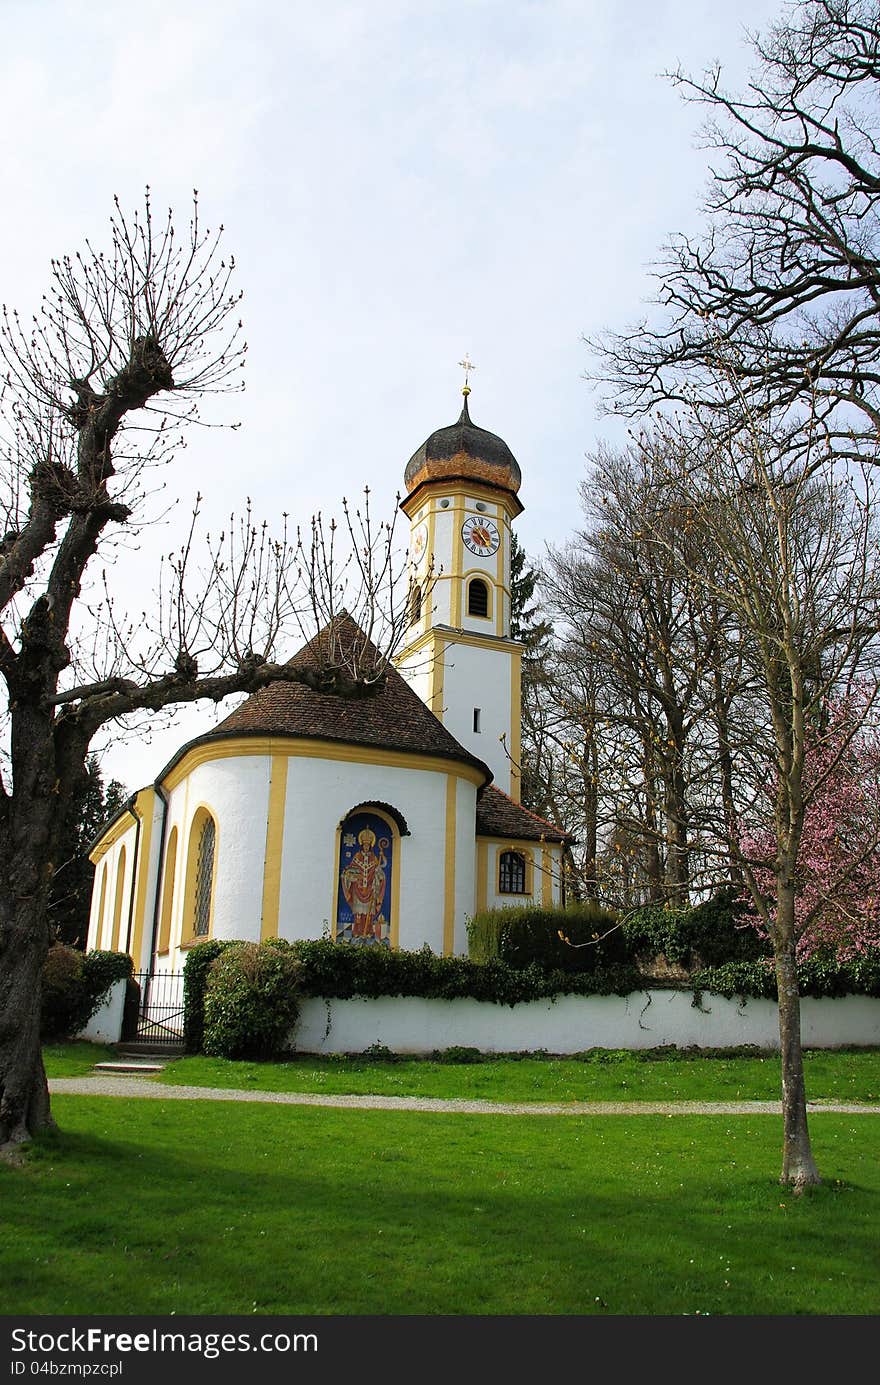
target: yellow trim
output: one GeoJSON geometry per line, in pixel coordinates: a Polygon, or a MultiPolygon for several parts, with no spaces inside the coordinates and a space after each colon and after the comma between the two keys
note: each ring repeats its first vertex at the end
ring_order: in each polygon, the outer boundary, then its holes
{"type": "Polygon", "coordinates": [[[549,908],[552,904],[552,864],[550,847],[545,844],[542,848],[541,864],[542,878],[542,905],[549,908]]]}
{"type": "Polygon", "coordinates": [[[429,690],[428,707],[442,723],[444,712],[444,688],[446,640],[437,635],[434,641],[429,673],[429,690]]]}
{"type": "Polygon", "coordinates": [[[465,521],[465,497],[463,492],[455,496],[453,504],[453,543],[451,575],[454,580],[451,593],[451,604],[450,619],[454,628],[460,627],[462,622],[462,613],[463,557],[464,547],[462,535],[462,526],[465,521]]]}
{"type": "Polygon", "coordinates": [[[100,949],[103,941],[104,917],[107,890],[108,868],[108,863],[104,860],[102,868],[99,905],[97,915],[93,946],[96,949],[100,949]]]}
{"type": "Polygon", "coordinates": [[[378,817],[387,824],[392,837],[391,912],[390,945],[393,950],[399,949],[400,887],[401,867],[400,858],[401,838],[398,826],[394,819],[377,805],[369,801],[365,802],[349,810],[337,826],[336,838],[335,868],[332,905],[330,913],[331,927],[331,936],[335,942],[337,936],[339,880],[341,865],[341,839],[343,823],[352,815],[359,812],[368,812],[378,817]]]}
{"type": "Polygon", "coordinates": [[[534,843],[519,843],[511,841],[497,844],[495,858],[494,887],[496,895],[505,899],[534,899],[534,870],[535,864],[533,852],[534,843]],[[525,872],[525,889],[521,892],[509,892],[500,890],[500,865],[501,855],[506,852],[512,852],[521,856],[524,860],[525,872]]]}
{"type": "Polygon", "coordinates": [[[134,815],[131,808],[127,807],[121,811],[119,818],[112,824],[93,847],[89,854],[89,859],[96,865],[115,843],[126,833],[133,830],[135,826],[134,815]]]}
{"type": "Polygon", "coordinates": [[[114,911],[110,943],[110,951],[119,951],[123,903],[123,896],[127,859],[127,855],[124,843],[120,849],[116,867],[114,911]]]}
{"type": "Polygon", "coordinates": [[[137,970],[142,966],[141,951],[146,920],[146,906],[154,812],[155,792],[150,786],[137,792],[133,809],[142,824],[137,857],[133,867],[136,871],[135,907],[132,934],[129,951],[137,970]]]}
{"type": "Polygon", "coordinates": [[[488,842],[484,840],[478,840],[476,846],[477,853],[476,874],[476,907],[478,911],[486,909],[488,904],[488,842]]]}
{"type": "Polygon", "coordinates": [[[522,664],[521,647],[512,653],[511,664],[510,721],[511,736],[508,749],[510,757],[510,797],[519,803],[521,795],[521,738],[522,692],[521,684],[522,664]]]}
{"type": "Polygon", "coordinates": [[[501,522],[502,541],[499,545],[497,554],[496,577],[496,585],[498,589],[498,600],[496,608],[496,619],[495,632],[498,637],[505,637],[504,620],[505,564],[510,532],[509,525],[501,522]]]}
{"type": "Polygon", "coordinates": [[[447,780],[445,829],[445,878],[443,948],[444,955],[452,955],[454,947],[456,835],[457,780],[451,773],[447,780]]]}
{"type": "Polygon", "coordinates": [[[286,756],[276,755],[272,758],[268,801],[261,918],[261,941],[277,937],[280,906],[283,840],[287,784],[288,760],[286,756]]]}
{"type": "Polygon", "coordinates": [[[289,757],[317,758],[356,764],[368,764],[383,767],[407,768],[453,775],[480,786],[485,782],[485,776],[473,766],[425,754],[363,747],[313,738],[255,737],[237,737],[226,740],[192,746],[161,782],[168,791],[174,790],[194,770],[204,764],[223,759],[244,756],[266,756],[283,755],[289,757]]]}
{"type": "MultiPolygon", "coordinates": [[[[523,512],[524,506],[513,493],[480,481],[438,477],[424,482],[418,487],[419,502],[422,506],[426,500],[435,506],[438,499],[447,496],[451,498],[473,498],[488,501],[498,506],[499,510],[514,518],[523,512]]],[[[414,508],[412,495],[407,495],[400,503],[400,507],[411,520],[410,508],[414,508]]]]}
{"type": "Polygon", "coordinates": [[[208,805],[200,802],[196,807],[190,821],[187,843],[186,865],[180,944],[182,948],[206,941],[212,937],[215,910],[217,869],[219,854],[219,830],[216,817],[208,805]],[[214,849],[210,895],[208,928],[205,934],[196,935],[194,930],[195,920],[195,909],[196,869],[198,852],[196,838],[197,830],[200,835],[204,823],[209,817],[214,825],[214,849]]]}
{"type": "Polygon", "coordinates": [[[166,848],[164,860],[161,864],[162,870],[162,892],[159,933],[157,941],[157,953],[164,954],[170,950],[174,897],[180,836],[176,823],[171,830],[166,848]]]}

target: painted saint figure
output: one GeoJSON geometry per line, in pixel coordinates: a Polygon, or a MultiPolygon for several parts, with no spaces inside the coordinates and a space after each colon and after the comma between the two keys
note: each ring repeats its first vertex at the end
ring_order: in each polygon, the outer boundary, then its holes
{"type": "Polygon", "coordinates": [[[340,872],[340,883],[342,892],[353,916],[351,929],[352,939],[364,942],[382,942],[386,920],[382,908],[386,890],[386,870],[389,839],[383,836],[378,839],[370,827],[365,827],[357,836],[359,848],[340,872]]]}

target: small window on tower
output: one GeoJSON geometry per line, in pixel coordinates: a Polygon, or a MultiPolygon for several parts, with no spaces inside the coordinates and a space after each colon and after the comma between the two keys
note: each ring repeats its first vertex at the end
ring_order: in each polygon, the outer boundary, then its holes
{"type": "Polygon", "coordinates": [[[489,603],[488,588],[485,582],[479,578],[475,578],[470,583],[468,589],[468,614],[474,616],[487,617],[489,603]]]}
{"type": "Polygon", "coordinates": [[[422,593],[420,585],[415,585],[412,590],[410,597],[410,624],[415,625],[419,620],[421,616],[422,602],[422,593]]]}
{"type": "Polygon", "coordinates": [[[473,731],[476,733],[480,733],[481,729],[481,708],[473,708],[473,731]]]}

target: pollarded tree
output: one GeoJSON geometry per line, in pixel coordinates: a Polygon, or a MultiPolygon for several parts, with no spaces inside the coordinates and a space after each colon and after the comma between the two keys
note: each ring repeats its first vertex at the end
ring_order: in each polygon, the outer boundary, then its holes
{"type": "Polygon", "coordinates": [[[143,210],[128,217],[116,202],[108,250],[92,248],[52,262],[50,290],[32,322],[3,309],[0,337],[4,433],[0,436],[0,679],[7,698],[8,755],[0,791],[0,1147],[9,1151],[52,1122],[39,1042],[39,979],[49,940],[48,905],[54,872],[63,856],[63,834],[96,731],[119,718],[158,713],[178,703],[254,691],[276,679],[297,679],[344,696],[366,695],[382,680],[388,656],[407,619],[407,602],[382,604],[393,549],[390,526],[374,527],[367,509],[346,517],[358,541],[353,567],[358,593],[352,613],[383,654],[332,638],[346,582],[334,550],[335,529],[314,521],[310,537],[271,537],[247,515],[196,553],[198,503],[188,538],[166,562],[154,606],[125,617],[102,588],[100,561],[117,539],[151,520],[145,487],[149,468],[174,459],[181,424],[193,419],[201,394],[238,388],[244,353],[233,260],[222,255],[221,235],[202,228],[196,198],[187,234],[177,235],[172,221],[153,218],[148,192],[143,210]],[[312,673],[273,662],[280,636],[293,626],[299,634],[330,622],[325,665],[312,673]]]}
{"type": "Polygon", "coordinates": [[[692,401],[696,393],[726,419],[742,393],[749,410],[803,407],[822,427],[828,447],[844,456],[866,450],[873,458],[880,424],[880,9],[876,0],[796,0],[766,36],[751,37],[756,63],[745,93],[727,91],[717,65],[696,79],[677,71],[671,77],[687,99],[706,108],[705,145],[716,154],[706,203],[707,225],[701,238],[674,237],[657,267],[658,301],[668,310],[658,318],[595,343],[606,359],[596,373],[614,386],[616,409],[638,414],[670,400],[692,401]],[[716,365],[732,351],[739,384],[718,400],[716,365]]]}

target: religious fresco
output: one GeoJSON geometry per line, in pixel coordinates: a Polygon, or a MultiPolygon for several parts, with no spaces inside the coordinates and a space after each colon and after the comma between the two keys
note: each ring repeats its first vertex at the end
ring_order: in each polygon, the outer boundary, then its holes
{"type": "Polygon", "coordinates": [[[337,902],[336,939],[359,945],[383,945],[390,948],[391,938],[390,902],[391,898],[392,836],[387,822],[376,814],[364,811],[351,814],[342,825],[337,902]]]}

